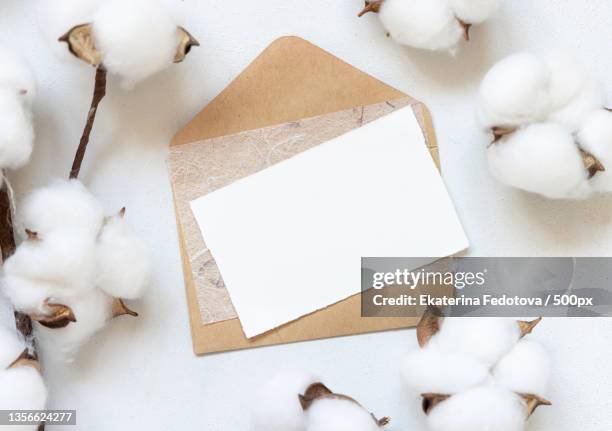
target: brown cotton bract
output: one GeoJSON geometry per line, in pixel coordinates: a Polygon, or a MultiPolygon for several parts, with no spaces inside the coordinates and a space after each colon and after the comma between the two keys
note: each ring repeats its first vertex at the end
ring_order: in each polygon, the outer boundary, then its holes
{"type": "Polygon", "coordinates": [[[24,367],[26,366],[34,368],[40,372],[40,364],[36,355],[30,353],[30,351],[27,347],[6,369],[12,369],[20,367],[24,367]]]}

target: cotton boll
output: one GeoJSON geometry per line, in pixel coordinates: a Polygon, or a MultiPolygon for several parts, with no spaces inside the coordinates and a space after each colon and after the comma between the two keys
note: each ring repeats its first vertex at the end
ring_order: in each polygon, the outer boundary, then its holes
{"type": "Polygon", "coordinates": [[[73,291],[84,291],[92,288],[95,271],[95,240],[93,236],[85,234],[80,230],[56,230],[36,239],[23,242],[5,264],[5,275],[14,276],[45,283],[49,283],[58,285],[65,289],[73,291]]]}
{"type": "Polygon", "coordinates": [[[494,377],[497,382],[508,389],[516,393],[531,394],[543,397],[546,391],[550,374],[550,360],[548,354],[540,344],[536,342],[527,340],[522,340],[505,356],[499,362],[493,372],[494,377]]]}
{"type": "Polygon", "coordinates": [[[507,390],[494,385],[484,385],[455,395],[435,406],[428,415],[427,420],[430,431],[523,431],[527,414],[524,402],[515,394],[507,390]]]}
{"type": "Polygon", "coordinates": [[[501,4],[501,0],[450,0],[451,7],[458,18],[467,23],[476,24],[482,23],[494,14],[499,8],[501,4]]]}
{"type": "Polygon", "coordinates": [[[8,90],[27,106],[30,106],[32,101],[35,96],[37,86],[35,77],[27,61],[19,55],[3,47],[0,47],[0,87],[8,90]]]}
{"type": "Polygon", "coordinates": [[[587,182],[587,173],[580,154],[573,137],[564,127],[551,123],[538,123],[526,127],[489,146],[487,153],[490,171],[496,179],[507,185],[527,191],[540,194],[552,199],[575,198],[585,198],[590,192],[590,188],[587,182]]]}
{"type": "Polygon", "coordinates": [[[405,358],[402,368],[402,374],[407,385],[417,394],[428,393],[452,394],[463,391],[482,383],[489,377],[489,369],[484,363],[465,355],[452,354],[443,354],[433,348],[427,347],[413,351],[405,358]]]}
{"type": "Polygon", "coordinates": [[[58,39],[65,34],[75,26],[91,22],[92,21],[95,10],[102,1],[100,0],[37,0],[36,9],[39,27],[42,31],[44,38],[57,57],[65,61],[76,61],[76,58],[70,53],[65,44],[59,44],[58,39]]]}
{"type": "Polygon", "coordinates": [[[536,55],[529,53],[517,53],[506,58],[495,64],[485,76],[479,88],[477,117],[480,123],[486,129],[496,126],[518,126],[524,123],[536,122],[547,116],[549,107],[548,90],[550,73],[547,66],[536,55]]]}
{"type": "Polygon", "coordinates": [[[179,42],[179,35],[176,24],[168,12],[155,0],[108,0],[102,5],[95,15],[93,28],[95,45],[102,54],[104,64],[109,72],[122,76],[125,87],[131,87],[136,83],[156,73],[172,64],[179,42]]]}
{"type": "Polygon", "coordinates": [[[578,140],[581,147],[586,151],[592,154],[603,164],[606,170],[598,173],[590,180],[592,186],[596,191],[608,192],[612,191],[612,112],[601,109],[593,112],[586,118],[584,123],[578,134],[578,140]]]}
{"type": "Polygon", "coordinates": [[[434,50],[454,50],[458,42],[463,36],[463,30],[446,0],[411,1],[401,0],[386,0],[382,3],[379,13],[379,17],[383,25],[393,38],[401,44],[423,49],[434,50]]]}
{"type": "Polygon", "coordinates": [[[13,91],[5,88],[0,88],[0,168],[6,168],[15,169],[23,166],[29,161],[33,147],[34,131],[30,115],[24,107],[19,98],[13,91]]]}
{"type": "Polygon", "coordinates": [[[265,382],[254,399],[254,404],[252,414],[253,431],[305,431],[305,415],[300,403],[298,396],[306,391],[307,387],[319,380],[316,376],[309,373],[293,371],[280,373],[265,382]]]}
{"type": "Polygon", "coordinates": [[[25,343],[19,338],[15,328],[10,329],[0,324],[0,370],[4,370],[19,357],[26,347],[25,343]]]}
{"type": "Polygon", "coordinates": [[[52,231],[66,227],[85,230],[88,234],[97,235],[102,225],[104,217],[102,206],[83,184],[77,180],[57,181],[48,186],[34,191],[27,197],[22,207],[22,216],[24,227],[36,232],[42,237],[52,231]]]}
{"type": "Polygon", "coordinates": [[[314,402],[307,411],[307,424],[306,431],[380,431],[379,427],[370,413],[365,410],[355,402],[343,399],[322,399],[314,402]]]}
{"type": "Polygon", "coordinates": [[[474,358],[490,366],[497,362],[501,357],[511,350],[520,337],[520,329],[516,320],[503,318],[467,317],[452,317],[443,319],[440,331],[429,340],[427,347],[441,353],[463,355],[474,358]]]}
{"type": "Polygon", "coordinates": [[[590,113],[601,108],[605,105],[605,101],[604,92],[601,84],[593,81],[588,81],[585,85],[569,103],[564,107],[553,112],[548,117],[549,121],[556,122],[563,125],[573,132],[578,131],[590,113]]]}
{"type": "Polygon", "coordinates": [[[40,325],[35,325],[35,336],[43,353],[44,361],[48,359],[55,362],[73,362],[80,348],[88,342],[90,338],[106,326],[107,322],[112,318],[112,307],[113,299],[97,288],[82,295],[64,298],[63,304],[71,308],[77,321],[62,328],[56,329],[47,328],[40,325]]]}
{"type": "Polygon", "coordinates": [[[115,216],[107,220],[100,234],[96,247],[96,267],[97,273],[96,286],[115,298],[135,299],[141,296],[150,279],[151,263],[146,245],[131,231],[125,219],[120,216],[115,216]]]}

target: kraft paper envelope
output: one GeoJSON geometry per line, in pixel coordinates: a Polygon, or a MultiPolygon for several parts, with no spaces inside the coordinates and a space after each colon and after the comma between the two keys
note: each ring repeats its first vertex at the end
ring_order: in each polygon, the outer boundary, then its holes
{"type": "Polygon", "coordinates": [[[206,193],[210,184],[215,187],[258,171],[270,165],[349,131],[406,105],[411,105],[417,116],[433,158],[439,166],[435,136],[429,112],[423,104],[356,69],[310,43],[296,37],[284,37],[274,42],[223,91],[174,137],[171,145],[170,168],[177,212],[177,221],[189,310],[194,350],[196,354],[203,354],[338,336],[410,327],[417,323],[418,318],[361,318],[360,296],[356,295],[329,307],[251,339],[245,337],[213,260],[206,256],[204,241],[188,216],[188,200],[206,193]],[[224,135],[243,134],[244,147],[224,145],[224,135]],[[284,146],[279,150],[275,147],[279,138],[284,146]],[[194,179],[188,172],[197,172],[200,178],[194,179]],[[201,244],[202,250],[194,249],[194,244],[201,244]]]}

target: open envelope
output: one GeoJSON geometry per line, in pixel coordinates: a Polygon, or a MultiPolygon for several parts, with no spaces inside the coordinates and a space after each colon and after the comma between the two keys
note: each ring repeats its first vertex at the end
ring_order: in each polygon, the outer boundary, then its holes
{"type": "MultiPolygon", "coordinates": [[[[227,318],[208,323],[201,310],[202,300],[195,277],[203,268],[194,266],[194,257],[187,246],[191,235],[200,235],[192,229],[186,229],[185,200],[186,178],[181,164],[186,163],[185,154],[179,155],[181,148],[208,152],[202,156],[201,176],[210,175],[205,166],[213,167],[214,159],[232,158],[238,166],[248,166],[248,160],[238,160],[246,156],[222,145],[224,136],[277,125],[273,130],[283,130],[282,122],[299,124],[302,119],[305,127],[315,127],[318,121],[328,126],[330,137],[337,136],[364,123],[364,116],[370,121],[403,106],[411,105],[423,130],[426,142],[434,160],[439,164],[435,136],[429,112],[423,104],[367,75],[317,47],[297,37],[284,37],[271,44],[256,60],[174,137],[172,142],[170,167],[177,211],[177,217],[194,350],[196,354],[202,354],[338,336],[410,327],[417,323],[418,318],[362,318],[360,295],[356,295],[329,307],[306,316],[254,338],[246,339],[236,315],[227,314],[227,318]]],[[[253,172],[234,173],[233,175],[247,175],[253,172]]],[[[192,153],[188,162],[194,162],[192,153]]]]}

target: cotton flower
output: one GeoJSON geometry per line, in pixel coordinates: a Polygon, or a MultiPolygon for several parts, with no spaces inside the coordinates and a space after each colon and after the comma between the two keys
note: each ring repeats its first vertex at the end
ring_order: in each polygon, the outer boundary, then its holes
{"type": "Polygon", "coordinates": [[[104,70],[121,78],[124,86],[128,88],[168,67],[172,64],[183,60],[191,48],[200,44],[185,29],[179,26],[172,14],[164,8],[158,0],[87,0],[81,3],[73,0],[60,0],[60,4],[54,4],[54,8],[50,9],[43,3],[41,7],[42,20],[53,34],[53,39],[68,43],[70,53],[82,60],[95,66],[103,65],[104,70]]]}
{"type": "MultiPolygon", "coordinates": [[[[601,160],[607,156],[612,143],[600,140],[593,153],[588,149],[591,145],[582,142],[581,134],[590,119],[601,118],[594,128],[595,121],[591,121],[587,129],[603,130],[605,113],[602,108],[605,102],[600,84],[590,77],[586,70],[568,55],[556,53],[543,58],[531,53],[518,53],[501,60],[486,74],[479,89],[477,115],[480,125],[494,134],[494,142],[486,148],[490,171],[495,178],[506,185],[554,199],[580,199],[588,197],[595,191],[607,191],[606,164],[601,160]]],[[[592,135],[587,132],[583,134],[587,141],[593,140],[592,135]]]]}
{"type": "Polygon", "coordinates": [[[108,219],[103,226],[96,245],[96,261],[97,271],[96,286],[112,296],[127,299],[135,299],[140,297],[146,287],[150,277],[151,266],[148,251],[145,244],[132,232],[125,219],[122,212],[108,219]]]}
{"type": "Polygon", "coordinates": [[[22,221],[28,236],[5,263],[1,286],[2,293],[9,299],[15,309],[29,315],[36,323],[37,338],[45,351],[69,361],[73,360],[80,347],[105,326],[111,318],[126,314],[137,315],[126,307],[120,298],[133,299],[140,297],[146,287],[151,266],[144,244],[131,233],[123,217],[124,213],[105,219],[101,205],[83,184],[76,180],[55,182],[33,192],[24,200],[22,221]]]}
{"type": "Polygon", "coordinates": [[[34,137],[34,131],[32,123],[31,105],[36,92],[36,82],[33,74],[26,61],[18,55],[0,47],[0,169],[16,169],[21,167],[29,161],[32,152],[34,137]]]}
{"type": "MultiPolygon", "coordinates": [[[[0,410],[40,410],[45,408],[47,393],[43,380],[38,370],[36,361],[26,358],[19,358],[26,349],[26,344],[20,339],[15,330],[0,325],[0,410]]],[[[14,430],[36,430],[38,426],[21,426],[17,427],[2,427],[2,429],[14,430]]]]}
{"type": "Polygon", "coordinates": [[[463,38],[469,41],[469,29],[472,24],[480,24],[494,14],[500,6],[501,0],[417,0],[413,1],[397,0],[367,0],[365,9],[361,12],[360,16],[367,12],[377,12],[383,26],[391,37],[401,44],[425,50],[444,50],[452,52],[456,51],[459,41],[463,38]]]}
{"type": "Polygon", "coordinates": [[[293,371],[280,373],[274,376],[261,387],[256,396],[252,414],[253,431],[305,431],[305,414],[299,402],[298,395],[304,393],[309,385],[320,380],[310,373],[293,371]]]}
{"type": "Polygon", "coordinates": [[[389,422],[388,418],[377,419],[353,399],[345,395],[334,393],[324,385],[312,374],[305,372],[283,372],[273,377],[263,385],[256,395],[252,413],[252,430],[257,431],[377,431],[389,422]]]}
{"type": "Polygon", "coordinates": [[[408,387],[423,397],[422,408],[427,417],[428,428],[432,431],[524,431],[526,421],[539,405],[550,405],[544,398],[550,373],[549,354],[537,343],[523,338],[533,330],[541,320],[523,321],[501,318],[443,318],[438,311],[427,309],[417,328],[417,338],[422,349],[411,352],[403,363],[402,372],[408,387]]]}
{"type": "Polygon", "coordinates": [[[396,0],[385,0],[380,7],[379,17],[383,25],[394,39],[402,44],[417,48],[433,50],[448,49],[455,46],[463,36],[463,29],[457,20],[447,0],[410,1],[396,0]]]}

